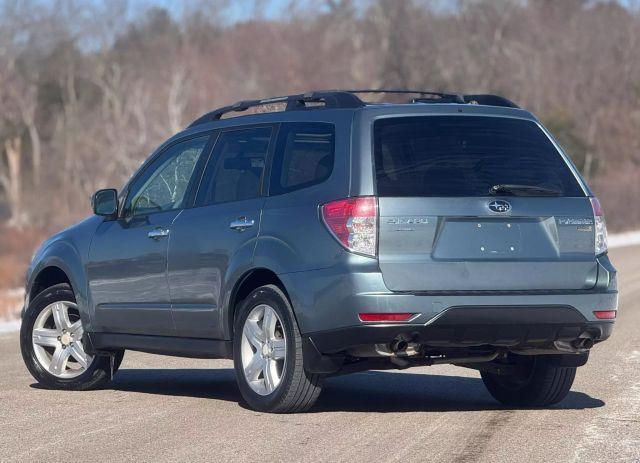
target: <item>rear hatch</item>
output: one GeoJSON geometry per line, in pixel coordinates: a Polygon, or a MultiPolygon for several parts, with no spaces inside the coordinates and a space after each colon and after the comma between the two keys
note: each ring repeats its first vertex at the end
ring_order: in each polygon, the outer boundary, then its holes
{"type": "Polygon", "coordinates": [[[379,215],[379,264],[388,289],[399,291],[484,291],[577,290],[594,287],[597,276],[597,264],[594,251],[594,218],[591,203],[566,161],[536,122],[524,119],[470,115],[399,117],[380,119],[374,123],[374,144],[379,215]]]}

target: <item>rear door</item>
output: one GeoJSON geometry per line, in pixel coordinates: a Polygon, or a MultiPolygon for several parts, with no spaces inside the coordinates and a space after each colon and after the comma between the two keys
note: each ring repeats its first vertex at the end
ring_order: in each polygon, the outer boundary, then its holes
{"type": "Polygon", "coordinates": [[[168,275],[174,324],[178,336],[221,339],[223,335],[223,314],[221,309],[229,280],[233,281],[250,266],[260,225],[261,211],[263,206],[262,185],[267,155],[271,142],[273,126],[268,125],[227,129],[220,133],[202,179],[194,208],[184,210],[174,222],[168,252],[168,275]]]}
{"type": "Polygon", "coordinates": [[[385,283],[390,289],[399,291],[564,290],[579,290],[593,287],[598,276],[594,250],[594,219],[590,201],[568,164],[536,122],[524,119],[470,115],[446,115],[379,119],[374,124],[374,148],[380,220],[379,262],[385,283]]]}

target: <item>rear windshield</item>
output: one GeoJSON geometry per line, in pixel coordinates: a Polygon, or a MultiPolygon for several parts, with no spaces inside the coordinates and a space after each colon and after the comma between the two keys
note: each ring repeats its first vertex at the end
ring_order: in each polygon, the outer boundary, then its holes
{"type": "MultiPolygon", "coordinates": [[[[561,155],[541,129],[533,121],[498,117],[474,116],[423,116],[379,119],[374,125],[374,145],[378,196],[416,197],[488,196],[492,187],[499,185],[521,185],[553,190],[557,196],[584,196],[582,189],[561,155]]],[[[532,196],[540,194],[534,190],[517,192],[521,196],[532,196]]]]}

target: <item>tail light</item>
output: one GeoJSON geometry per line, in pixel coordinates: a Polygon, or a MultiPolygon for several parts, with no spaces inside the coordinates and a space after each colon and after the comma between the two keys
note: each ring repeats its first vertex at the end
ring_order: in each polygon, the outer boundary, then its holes
{"type": "Polygon", "coordinates": [[[375,257],[377,253],[377,198],[372,196],[347,198],[324,204],[321,209],[324,223],[336,239],[349,251],[369,256],[375,257]]]}
{"type": "Polygon", "coordinates": [[[593,313],[597,319],[615,319],[617,314],[617,310],[600,310],[598,311],[593,311],[593,313]]]}
{"type": "Polygon", "coordinates": [[[607,233],[606,224],[602,208],[597,198],[590,198],[591,203],[594,216],[595,247],[595,254],[598,255],[605,253],[608,249],[607,242],[607,233]]]}
{"type": "Polygon", "coordinates": [[[361,321],[366,322],[400,322],[407,321],[415,315],[415,313],[359,313],[359,317],[361,321]]]}

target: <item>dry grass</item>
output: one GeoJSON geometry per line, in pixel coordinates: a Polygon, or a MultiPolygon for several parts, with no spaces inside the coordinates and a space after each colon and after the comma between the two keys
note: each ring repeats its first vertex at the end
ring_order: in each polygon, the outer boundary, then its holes
{"type": "Polygon", "coordinates": [[[27,268],[33,251],[42,240],[43,232],[33,230],[18,230],[0,226],[0,267],[0,321],[18,319],[23,303],[23,287],[27,268]]]}
{"type": "Polygon", "coordinates": [[[640,166],[628,165],[606,174],[591,182],[590,183],[595,193],[603,205],[608,228],[610,232],[618,232],[638,229],[640,225],[640,207],[637,206],[636,199],[640,197],[640,166]]]}
{"type": "Polygon", "coordinates": [[[26,229],[19,230],[8,227],[4,227],[0,226],[0,235],[2,238],[0,241],[0,291],[5,290],[22,287],[24,284],[25,275],[31,256],[44,237],[44,233],[38,230],[26,229]]]}

